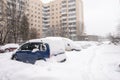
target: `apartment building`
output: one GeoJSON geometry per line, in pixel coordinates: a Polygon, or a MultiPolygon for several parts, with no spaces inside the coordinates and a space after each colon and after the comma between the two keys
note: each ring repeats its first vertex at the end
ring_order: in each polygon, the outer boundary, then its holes
{"type": "Polygon", "coordinates": [[[26,13],[26,14],[29,20],[28,19],[29,23],[29,26],[32,31],[33,29],[36,30],[37,34],[37,37],[41,37],[42,35],[42,27],[43,29],[42,25],[43,23],[42,22],[43,18],[43,14],[42,16],[43,12],[42,9],[43,5],[41,1],[42,0],[27,0],[26,3],[26,11],[25,9],[26,13]]]}
{"type": "Polygon", "coordinates": [[[61,19],[62,27],[64,31],[65,35],[65,37],[68,37],[72,39],[77,39],[78,36],[83,35],[84,31],[84,27],[83,23],[84,25],[83,16],[83,4],[81,0],[61,0],[61,19]]]}
{"type": "Polygon", "coordinates": [[[37,31],[37,37],[40,38],[38,37],[55,36],[60,36],[67,37],[73,39],[77,39],[77,36],[79,36],[83,34],[84,32],[84,28],[83,11],[83,4],[81,0],[55,0],[45,4],[44,2],[43,4],[41,0],[28,0],[27,5],[27,10],[26,14],[27,13],[30,25],[30,28],[35,28],[37,31]]]}
{"type": "Polygon", "coordinates": [[[61,25],[60,27],[61,23],[61,0],[57,0],[53,1],[49,3],[42,5],[44,6],[43,10],[44,8],[44,13],[47,15],[43,16],[45,18],[44,22],[45,20],[45,24],[42,25],[44,25],[43,28],[43,35],[44,33],[43,37],[48,36],[60,36],[60,31],[61,25]]]}

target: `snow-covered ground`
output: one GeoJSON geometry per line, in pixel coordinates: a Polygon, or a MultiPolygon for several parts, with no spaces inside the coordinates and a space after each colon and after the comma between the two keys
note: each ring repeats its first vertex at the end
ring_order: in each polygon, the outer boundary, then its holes
{"type": "Polygon", "coordinates": [[[63,63],[60,63],[54,62],[54,59],[48,60],[48,62],[41,61],[37,61],[35,65],[29,64],[24,63],[12,60],[10,60],[12,53],[10,53],[0,54],[0,80],[120,80],[120,69],[118,66],[120,63],[120,47],[119,45],[115,46],[117,45],[108,44],[96,45],[93,42],[93,45],[88,47],[87,49],[83,49],[80,51],[72,51],[66,52],[67,57],[67,61],[63,63]]]}

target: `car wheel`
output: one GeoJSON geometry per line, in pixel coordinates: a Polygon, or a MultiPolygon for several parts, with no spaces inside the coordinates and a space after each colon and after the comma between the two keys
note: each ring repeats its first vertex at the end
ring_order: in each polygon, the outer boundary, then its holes
{"type": "Polygon", "coordinates": [[[16,60],[16,55],[14,53],[11,58],[12,60],[16,60]]]}

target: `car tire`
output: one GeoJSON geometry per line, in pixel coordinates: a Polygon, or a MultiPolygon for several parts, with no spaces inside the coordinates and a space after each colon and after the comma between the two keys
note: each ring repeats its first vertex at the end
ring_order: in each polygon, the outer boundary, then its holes
{"type": "Polygon", "coordinates": [[[16,60],[16,55],[14,53],[11,58],[11,60],[16,60]]]}

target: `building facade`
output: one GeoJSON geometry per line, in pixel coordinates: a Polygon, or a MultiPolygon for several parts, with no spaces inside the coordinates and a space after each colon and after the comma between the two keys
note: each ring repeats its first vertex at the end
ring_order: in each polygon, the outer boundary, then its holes
{"type": "Polygon", "coordinates": [[[78,36],[83,35],[84,31],[84,27],[83,12],[83,4],[81,0],[61,0],[61,24],[63,25],[61,25],[63,29],[65,34],[67,34],[64,36],[72,39],[74,39],[78,37],[78,36]]]}
{"type": "Polygon", "coordinates": [[[84,32],[84,28],[83,11],[83,4],[81,0],[55,0],[45,4],[44,2],[43,4],[41,0],[28,0],[27,2],[27,6],[26,13],[28,17],[30,25],[30,29],[35,28],[37,32],[37,36],[38,38],[42,37],[51,36],[60,36],[67,37],[73,39],[77,39],[77,37],[82,35],[84,32]]]}
{"type": "Polygon", "coordinates": [[[36,30],[37,34],[37,37],[41,37],[42,35],[42,25],[43,23],[42,22],[43,18],[42,20],[43,16],[42,18],[43,14],[42,16],[43,13],[42,8],[43,4],[42,4],[41,0],[27,0],[26,5],[26,10],[25,11],[27,12],[25,12],[28,18],[29,26],[30,30],[34,30],[32,29],[36,30]]]}

